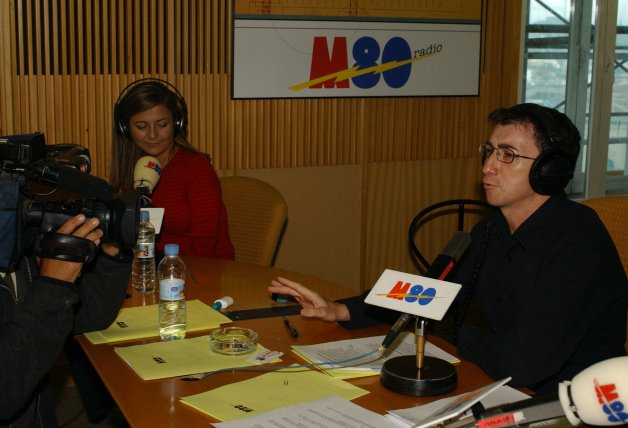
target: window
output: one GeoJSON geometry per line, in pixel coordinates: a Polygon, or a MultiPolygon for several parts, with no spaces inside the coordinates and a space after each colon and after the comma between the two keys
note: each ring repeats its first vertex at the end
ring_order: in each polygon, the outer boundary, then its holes
{"type": "Polygon", "coordinates": [[[555,108],[567,114],[578,127],[583,137],[581,153],[575,175],[567,190],[571,197],[593,197],[608,194],[628,193],[628,0],[601,0],[596,4],[591,0],[527,0],[524,59],[523,64],[523,100],[555,108]],[[603,63],[611,59],[614,66],[612,70],[603,63]]]}

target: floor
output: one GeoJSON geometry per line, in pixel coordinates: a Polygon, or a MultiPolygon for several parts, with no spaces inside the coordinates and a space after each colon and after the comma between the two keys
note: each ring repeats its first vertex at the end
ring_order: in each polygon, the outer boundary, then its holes
{"type": "Polygon", "coordinates": [[[55,389],[55,394],[58,399],[56,405],[58,422],[61,428],[86,428],[91,427],[114,428],[125,428],[129,427],[120,411],[115,407],[110,411],[108,417],[96,424],[89,422],[75,386],[62,386],[55,389]]]}
{"type": "Polygon", "coordinates": [[[98,423],[91,423],[88,419],[79,394],[67,367],[67,363],[61,361],[58,365],[53,368],[51,374],[51,380],[56,400],[56,408],[58,423],[61,428],[88,428],[92,427],[109,428],[128,428],[129,426],[118,408],[114,405],[106,418],[98,423]]]}

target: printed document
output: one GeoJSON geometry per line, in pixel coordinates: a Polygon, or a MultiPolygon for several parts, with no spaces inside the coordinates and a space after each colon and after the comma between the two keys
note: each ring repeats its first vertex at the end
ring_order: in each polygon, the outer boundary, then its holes
{"type": "MultiPolygon", "coordinates": [[[[356,377],[378,375],[385,361],[398,356],[416,354],[416,336],[411,332],[402,332],[392,344],[381,352],[369,356],[364,359],[353,360],[344,364],[332,364],[333,362],[346,360],[364,355],[378,348],[385,336],[379,336],[330,342],[312,345],[292,345],[293,351],[306,360],[313,363],[326,363],[320,367],[331,375],[344,379],[356,377]]],[[[453,363],[460,362],[457,358],[427,341],[424,355],[441,359],[453,363]]]]}
{"type": "Polygon", "coordinates": [[[399,428],[399,424],[381,415],[366,409],[338,396],[329,396],[321,399],[292,406],[229,422],[213,423],[214,428],[267,428],[288,427],[311,428],[342,428],[353,427],[376,428],[399,428]]]}
{"type": "Polygon", "coordinates": [[[427,404],[411,408],[388,411],[390,417],[394,417],[401,421],[405,422],[408,426],[416,428],[424,428],[438,425],[448,420],[454,420],[466,415],[470,408],[476,403],[481,402],[484,407],[488,408],[507,403],[514,403],[529,398],[529,396],[511,387],[505,385],[511,378],[506,378],[486,386],[457,396],[444,398],[427,404]]]}

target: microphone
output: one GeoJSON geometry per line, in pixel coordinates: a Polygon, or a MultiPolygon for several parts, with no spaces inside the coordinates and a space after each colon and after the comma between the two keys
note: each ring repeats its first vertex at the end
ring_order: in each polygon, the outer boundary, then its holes
{"type": "Polygon", "coordinates": [[[48,184],[80,194],[89,198],[94,198],[106,202],[112,201],[114,199],[112,187],[105,181],[97,177],[84,173],[73,167],[61,164],[54,160],[47,161],[43,160],[29,166],[29,175],[48,184]]]}
{"type": "MultiPolygon", "coordinates": [[[[469,233],[464,231],[458,231],[452,237],[443,249],[439,253],[424,276],[440,280],[444,280],[454,266],[460,259],[471,243],[471,239],[469,233]]],[[[386,348],[391,344],[413,315],[405,313],[402,313],[382,342],[381,347],[386,348]]]]}
{"type": "Polygon", "coordinates": [[[159,181],[161,173],[161,166],[159,162],[155,157],[149,156],[143,156],[136,163],[134,171],[134,189],[145,189],[147,194],[150,194],[159,181]]]}
{"type": "Polygon", "coordinates": [[[596,364],[584,370],[574,377],[572,381],[564,381],[559,384],[558,396],[566,417],[573,426],[583,422],[589,425],[613,425],[628,424],[628,355],[609,359],[596,364]]]}
{"type": "Polygon", "coordinates": [[[446,424],[450,428],[499,426],[503,427],[529,424],[564,417],[574,426],[581,424],[601,426],[608,426],[628,424],[628,355],[609,359],[592,365],[578,374],[570,381],[563,381],[558,386],[558,391],[516,402],[479,411],[474,415],[446,424]]]}

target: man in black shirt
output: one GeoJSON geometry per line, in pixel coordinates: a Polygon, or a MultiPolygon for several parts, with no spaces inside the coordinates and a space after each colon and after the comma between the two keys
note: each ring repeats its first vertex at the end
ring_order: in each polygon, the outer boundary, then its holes
{"type": "MultiPolygon", "coordinates": [[[[556,391],[559,381],[573,378],[577,373],[599,361],[625,354],[626,316],[628,305],[628,280],[612,240],[593,209],[567,199],[564,189],[573,174],[580,147],[579,131],[563,113],[534,104],[520,104],[507,109],[497,109],[488,117],[494,127],[490,140],[481,145],[483,184],[487,201],[496,208],[493,214],[472,229],[472,245],[459,264],[457,271],[447,279],[464,285],[449,313],[454,319],[452,337],[461,356],[479,365],[494,379],[512,376],[511,386],[528,387],[538,392],[556,391]]],[[[269,288],[270,292],[290,294],[303,306],[302,315],[340,322],[349,327],[366,325],[391,315],[384,310],[370,307],[363,302],[365,295],[332,302],[295,283],[279,277],[269,288]]]]}

